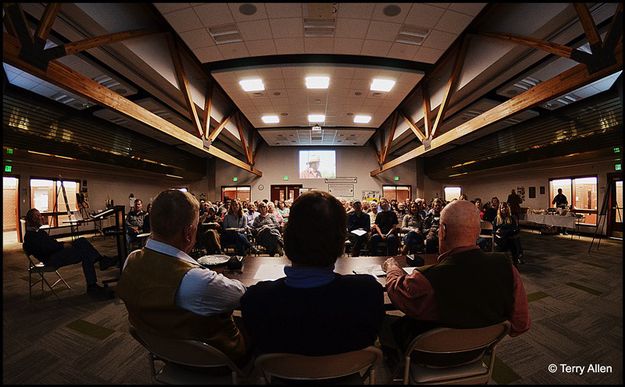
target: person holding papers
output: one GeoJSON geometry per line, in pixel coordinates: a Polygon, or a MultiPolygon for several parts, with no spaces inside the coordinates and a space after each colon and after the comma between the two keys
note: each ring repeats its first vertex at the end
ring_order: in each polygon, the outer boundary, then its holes
{"type": "Polygon", "coordinates": [[[351,255],[355,257],[359,256],[362,248],[364,246],[368,243],[370,227],[370,216],[362,211],[362,205],[360,201],[354,201],[352,204],[353,211],[348,216],[347,228],[349,232],[348,237],[352,246],[351,251],[351,255]]]}
{"type": "Polygon", "coordinates": [[[334,272],[335,261],[343,254],[347,230],[345,210],[339,201],[327,192],[311,191],[300,196],[294,201],[284,235],[285,252],[292,265],[284,267],[285,277],[272,281],[262,281],[250,287],[241,299],[241,310],[243,321],[254,345],[253,351],[257,354],[282,352],[315,356],[335,354],[361,349],[374,344],[384,317],[384,293],[381,284],[371,275],[342,275],[334,272]]]}

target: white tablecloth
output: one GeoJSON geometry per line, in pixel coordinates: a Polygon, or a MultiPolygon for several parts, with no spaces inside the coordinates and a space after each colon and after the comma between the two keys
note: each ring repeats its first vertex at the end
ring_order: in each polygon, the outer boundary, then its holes
{"type": "Polygon", "coordinates": [[[530,222],[552,226],[564,227],[572,229],[576,227],[576,217],[572,216],[568,216],[540,214],[536,214],[528,212],[526,215],[526,221],[530,222]]]}

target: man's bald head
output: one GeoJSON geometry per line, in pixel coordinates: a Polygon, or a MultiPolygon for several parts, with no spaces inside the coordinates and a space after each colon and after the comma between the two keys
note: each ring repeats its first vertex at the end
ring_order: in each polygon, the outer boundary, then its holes
{"type": "Polygon", "coordinates": [[[439,235],[439,251],[442,253],[458,247],[462,247],[475,246],[480,232],[480,223],[479,212],[473,203],[465,200],[456,200],[447,205],[441,212],[439,235]]]}

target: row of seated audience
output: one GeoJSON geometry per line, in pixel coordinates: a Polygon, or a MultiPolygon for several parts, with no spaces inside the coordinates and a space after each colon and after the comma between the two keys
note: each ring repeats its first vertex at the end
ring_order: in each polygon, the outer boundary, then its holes
{"type": "MultiPolygon", "coordinates": [[[[372,275],[341,275],[334,271],[335,261],[343,255],[347,233],[347,214],[342,204],[329,193],[318,191],[307,192],[294,201],[284,231],[284,251],[292,265],[284,267],[285,277],[271,281],[262,281],[250,287],[199,265],[188,253],[194,248],[199,222],[199,202],[189,193],[176,190],[160,192],[153,203],[151,214],[152,234],[144,248],[132,252],[126,260],[117,290],[127,309],[130,323],[138,329],[164,337],[202,340],[224,352],[240,365],[247,364],[255,355],[277,352],[297,353],[307,355],[327,355],[361,349],[374,344],[378,337],[386,354],[391,354],[404,348],[414,335],[434,327],[477,328],[508,320],[511,324],[510,337],[528,331],[530,323],[526,294],[519,273],[507,254],[483,252],[476,243],[480,230],[479,214],[475,205],[465,200],[458,200],[440,208],[438,223],[439,260],[437,264],[406,273],[392,257],[382,264],[387,276],[385,289],[372,275]],[[404,312],[405,317],[395,318],[385,314],[384,289],[395,307],[404,312]],[[232,311],[240,307],[242,318],[234,318],[232,311]]],[[[375,223],[375,233],[385,235],[385,224],[398,224],[397,217],[387,210],[385,201],[380,202],[386,220],[375,223]]],[[[239,206],[230,204],[229,213],[241,219],[239,206]]],[[[261,213],[268,211],[259,203],[261,213]]]]}

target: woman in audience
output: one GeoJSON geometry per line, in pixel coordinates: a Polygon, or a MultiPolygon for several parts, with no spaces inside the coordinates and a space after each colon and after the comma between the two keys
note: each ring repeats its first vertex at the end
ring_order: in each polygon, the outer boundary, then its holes
{"type": "Polygon", "coordinates": [[[198,226],[196,248],[205,250],[207,254],[221,253],[220,233],[221,227],[221,220],[217,213],[216,206],[209,206],[204,214],[199,219],[199,224],[198,226]]]}
{"type": "Polygon", "coordinates": [[[421,229],[423,224],[423,220],[418,212],[419,208],[417,203],[412,203],[409,208],[409,213],[403,217],[401,232],[405,233],[403,240],[404,245],[400,254],[404,255],[424,249],[424,237],[421,229]]]}
{"type": "Polygon", "coordinates": [[[282,352],[316,356],[342,353],[361,349],[374,344],[385,314],[383,288],[372,275],[342,275],[334,272],[335,261],[343,254],[346,235],[346,213],[340,202],[329,193],[318,191],[311,191],[300,196],[293,204],[285,232],[285,251],[292,264],[284,267],[285,277],[272,281],[263,281],[250,287],[241,300],[242,317],[257,354],[282,352]]]}
{"type": "Polygon", "coordinates": [[[283,223],[287,223],[289,217],[290,209],[286,206],[284,201],[279,201],[278,204],[277,211],[279,215],[283,217],[283,223]]]}
{"type": "Polygon", "coordinates": [[[256,238],[258,244],[266,248],[269,255],[274,256],[275,254],[282,255],[283,253],[282,249],[284,245],[280,229],[279,223],[273,215],[268,213],[268,203],[263,202],[259,202],[258,206],[259,214],[254,221],[252,225],[253,232],[256,238]]]}
{"type": "Polygon", "coordinates": [[[423,225],[423,233],[425,236],[426,253],[437,253],[439,244],[438,239],[438,231],[440,223],[440,214],[444,206],[443,200],[439,198],[434,198],[432,201],[432,208],[424,220],[423,225]]]}
{"type": "Polygon", "coordinates": [[[279,225],[281,231],[282,230],[283,230],[284,223],[284,219],[283,218],[278,211],[277,211],[273,202],[268,202],[267,205],[267,210],[269,214],[274,216],[279,225]]]}
{"type": "Polygon", "coordinates": [[[509,207],[507,202],[501,202],[497,214],[493,222],[493,231],[495,234],[495,242],[499,251],[505,251],[510,250],[514,264],[524,263],[523,259],[523,252],[520,240],[520,231],[518,223],[515,217],[512,218],[509,207]]]}
{"type": "Polygon", "coordinates": [[[480,216],[481,221],[482,220],[484,215],[484,211],[482,203],[481,198],[476,198],[475,200],[474,198],[474,203],[479,212],[480,216]]]}
{"type": "Polygon", "coordinates": [[[253,247],[246,236],[247,226],[247,219],[243,214],[241,204],[236,200],[231,200],[228,212],[224,218],[223,225],[223,232],[221,238],[221,242],[222,246],[234,244],[237,255],[246,255],[253,247]]]}

